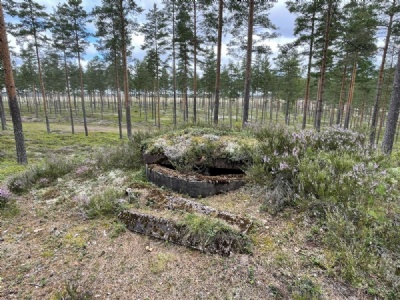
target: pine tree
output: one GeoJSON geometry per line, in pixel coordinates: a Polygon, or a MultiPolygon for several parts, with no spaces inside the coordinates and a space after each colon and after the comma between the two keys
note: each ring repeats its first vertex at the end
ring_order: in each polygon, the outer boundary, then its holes
{"type": "Polygon", "coordinates": [[[279,77],[280,77],[280,85],[282,93],[283,93],[282,98],[286,99],[285,119],[285,123],[289,126],[289,113],[290,105],[297,99],[299,90],[298,85],[300,74],[300,64],[299,55],[297,51],[294,46],[290,44],[287,44],[279,47],[279,53],[276,59],[276,63],[279,77]]]}
{"type": "Polygon", "coordinates": [[[234,38],[228,44],[230,53],[237,57],[243,57],[242,54],[244,50],[246,53],[245,83],[244,87],[243,114],[242,123],[245,127],[248,121],[250,97],[251,82],[252,52],[255,51],[261,53],[265,53],[269,49],[262,44],[269,38],[276,37],[276,33],[270,31],[276,29],[269,19],[268,12],[272,5],[267,1],[258,1],[250,0],[245,2],[249,4],[247,5],[243,4],[243,2],[235,1],[229,2],[230,15],[229,18],[229,24],[232,28],[231,32],[234,38]],[[246,36],[243,35],[247,32],[246,36]]]}
{"type": "Polygon", "coordinates": [[[345,130],[349,127],[350,119],[350,115],[354,95],[357,67],[361,60],[365,60],[371,57],[376,50],[375,37],[377,25],[376,17],[374,11],[373,6],[364,4],[349,4],[344,7],[345,21],[342,51],[345,53],[352,53],[350,62],[353,66],[350,85],[350,89],[348,95],[346,116],[344,126],[345,130]]]}
{"type": "Polygon", "coordinates": [[[382,2],[383,6],[379,11],[384,11],[384,15],[387,15],[389,19],[388,18],[387,22],[383,21],[381,22],[387,29],[386,34],[381,63],[378,76],[376,96],[373,108],[373,112],[372,116],[370,132],[370,147],[374,144],[375,141],[376,129],[378,118],[379,105],[382,92],[382,86],[384,75],[384,71],[387,53],[391,36],[393,35],[394,27],[399,26],[399,23],[396,24],[395,16],[398,16],[400,12],[400,6],[397,0],[392,0],[390,4],[386,2],[382,2]],[[389,6],[386,5],[389,4],[389,6]]]}
{"type": "Polygon", "coordinates": [[[383,142],[382,143],[382,151],[386,154],[390,154],[392,151],[397,124],[399,116],[400,106],[400,51],[399,49],[398,54],[397,66],[393,86],[393,91],[389,110],[386,125],[383,142]]]}
{"type": "Polygon", "coordinates": [[[177,125],[177,95],[176,91],[177,89],[176,66],[176,10],[177,12],[176,5],[176,0],[163,0],[165,7],[165,11],[167,15],[167,22],[170,26],[170,35],[172,39],[171,44],[172,42],[172,75],[173,97],[173,119],[174,129],[177,125]]]}
{"type": "Polygon", "coordinates": [[[69,110],[70,117],[71,129],[72,134],[75,134],[74,121],[72,109],[72,105],[70,89],[69,71],[67,61],[68,58],[71,57],[71,46],[73,43],[73,39],[71,30],[68,20],[65,16],[67,8],[65,4],[63,5],[59,4],[55,10],[51,17],[51,30],[53,38],[53,44],[54,48],[62,52],[64,66],[65,80],[69,110]]]}
{"type": "Polygon", "coordinates": [[[180,69],[179,70],[179,74],[181,86],[182,91],[184,96],[183,101],[184,108],[183,113],[184,121],[187,122],[188,120],[188,92],[190,72],[190,65],[191,44],[194,38],[193,30],[193,25],[191,19],[190,13],[191,7],[190,3],[183,0],[178,0],[178,10],[176,20],[177,20],[176,37],[176,42],[178,45],[178,56],[180,69]]]}
{"type": "Polygon", "coordinates": [[[337,24],[339,17],[339,1],[335,0],[326,0],[324,7],[326,6],[326,10],[325,15],[323,19],[325,23],[321,23],[319,29],[318,27],[316,33],[323,32],[323,38],[321,48],[322,52],[321,59],[321,63],[319,75],[319,83],[318,88],[316,108],[315,121],[315,128],[319,131],[321,126],[323,107],[323,102],[326,80],[326,73],[328,68],[330,57],[330,47],[335,36],[333,30],[338,28],[334,25],[337,24]]]}
{"type": "Polygon", "coordinates": [[[157,125],[159,129],[161,127],[160,118],[160,79],[159,81],[160,73],[160,67],[162,63],[161,59],[161,55],[165,54],[167,49],[168,41],[167,39],[168,35],[167,29],[166,16],[161,9],[160,11],[155,3],[152,10],[151,8],[146,15],[147,22],[142,25],[141,30],[145,37],[145,41],[143,45],[142,44],[142,49],[147,49],[153,53],[154,53],[154,70],[156,82],[157,102],[157,125]]]}
{"type": "Polygon", "coordinates": [[[304,2],[300,3],[297,1],[291,1],[287,2],[287,7],[291,13],[298,13],[299,15],[296,19],[295,24],[294,35],[298,37],[295,44],[303,44],[305,43],[309,45],[308,52],[307,75],[303,108],[303,114],[302,129],[305,129],[307,120],[308,104],[310,93],[311,70],[312,66],[312,60],[314,49],[315,29],[319,12],[321,8],[317,0],[313,0],[312,2],[304,2]]]}
{"type": "Polygon", "coordinates": [[[214,124],[216,125],[218,124],[219,114],[219,103],[220,95],[221,65],[222,38],[223,18],[223,0],[219,0],[218,15],[218,26],[217,47],[216,72],[215,89],[215,94],[214,115],[214,124]]]}
{"type": "Polygon", "coordinates": [[[117,60],[120,56],[122,63],[123,84],[124,94],[124,101],[126,114],[127,132],[128,138],[130,138],[132,134],[132,129],[130,108],[129,85],[129,77],[127,61],[128,51],[131,41],[130,34],[137,32],[138,28],[138,24],[136,18],[138,13],[142,12],[142,9],[138,6],[134,0],[102,0],[102,6],[95,7],[93,12],[97,18],[96,24],[98,28],[98,32],[97,35],[104,37],[104,43],[103,47],[107,48],[111,46],[114,56],[115,66],[118,66],[117,60]]]}
{"type": "Polygon", "coordinates": [[[31,37],[35,48],[38,70],[39,79],[43,101],[47,133],[51,133],[47,110],[47,102],[45,89],[42,76],[42,70],[40,56],[40,48],[42,44],[47,42],[47,38],[44,34],[49,25],[48,20],[49,16],[45,11],[45,7],[32,0],[17,2],[13,0],[8,0],[7,6],[7,10],[10,15],[18,18],[19,22],[11,25],[11,33],[17,37],[31,37]]]}
{"type": "Polygon", "coordinates": [[[88,136],[88,132],[86,116],[85,96],[83,78],[83,72],[81,60],[81,56],[84,52],[85,47],[87,44],[87,40],[88,34],[85,29],[85,24],[88,20],[88,16],[82,5],[82,0],[69,0],[64,7],[66,15],[68,16],[70,35],[73,42],[70,46],[71,52],[76,55],[78,61],[80,92],[83,120],[84,125],[85,135],[88,136]]]}
{"type": "MultiPolygon", "coordinates": [[[[24,137],[21,118],[17,100],[17,95],[12,70],[10,54],[8,45],[7,34],[3,11],[3,7],[0,1],[0,57],[2,64],[5,76],[5,84],[7,92],[9,105],[14,129],[14,135],[16,146],[16,150],[17,162],[20,164],[27,164],[28,162],[26,153],[24,137]]],[[[5,109],[2,107],[2,111],[5,109]]]]}

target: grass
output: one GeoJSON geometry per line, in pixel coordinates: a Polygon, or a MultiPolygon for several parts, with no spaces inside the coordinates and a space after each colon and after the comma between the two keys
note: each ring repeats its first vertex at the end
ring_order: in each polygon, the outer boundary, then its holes
{"type": "Polygon", "coordinates": [[[241,234],[223,222],[219,220],[204,216],[200,216],[195,214],[190,213],[185,216],[179,223],[179,225],[183,226],[187,229],[188,233],[186,234],[194,236],[200,243],[204,248],[208,245],[215,245],[219,243],[223,243],[226,239],[232,241],[231,245],[234,250],[243,253],[252,253],[252,241],[245,235],[241,234]]]}
{"type": "Polygon", "coordinates": [[[124,195],[118,190],[113,188],[109,188],[93,196],[89,199],[88,203],[84,205],[85,210],[88,218],[93,219],[103,217],[112,217],[117,215],[123,208],[121,204],[118,199],[124,195]]]}
{"type": "MultiPolygon", "coordinates": [[[[53,133],[47,134],[43,124],[35,123],[29,123],[29,126],[24,125],[24,130],[25,142],[29,164],[32,165],[42,162],[50,151],[55,154],[73,157],[81,156],[90,152],[95,148],[105,146],[114,145],[119,143],[119,139],[118,135],[112,132],[90,132],[89,138],[82,133],[70,134],[72,133],[53,133]]],[[[0,132],[1,145],[0,152],[0,182],[4,182],[7,177],[27,169],[29,167],[16,164],[15,153],[15,145],[13,132],[10,130],[0,132]]]]}

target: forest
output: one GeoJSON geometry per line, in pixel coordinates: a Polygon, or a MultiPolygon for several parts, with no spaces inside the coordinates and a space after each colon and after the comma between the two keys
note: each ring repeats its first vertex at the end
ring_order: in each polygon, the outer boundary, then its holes
{"type": "Polygon", "coordinates": [[[3,0],[0,4],[0,120],[0,299],[398,299],[400,295],[400,150],[398,141],[400,100],[400,4],[398,0],[314,0],[300,1],[160,0],[150,4],[132,0],[99,0],[89,4],[82,0],[67,0],[63,2],[24,0],[3,0]],[[270,12],[279,2],[295,18],[291,42],[273,46],[283,33],[271,20],[270,12]],[[138,46],[145,56],[136,57],[138,46]]]}

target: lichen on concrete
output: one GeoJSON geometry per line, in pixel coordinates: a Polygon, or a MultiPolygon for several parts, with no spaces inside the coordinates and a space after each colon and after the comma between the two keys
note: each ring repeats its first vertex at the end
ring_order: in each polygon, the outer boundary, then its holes
{"type": "MultiPolygon", "coordinates": [[[[239,168],[244,169],[247,163],[251,162],[252,158],[251,153],[257,142],[254,138],[248,137],[241,133],[220,131],[216,129],[201,129],[190,128],[188,129],[175,131],[146,141],[143,147],[143,151],[144,157],[154,157],[158,155],[165,158],[177,169],[182,171],[191,169],[195,166],[205,166],[213,167],[216,160],[224,159],[228,163],[238,165],[239,168]]],[[[158,162],[152,161],[146,163],[156,163],[158,162]]]]}

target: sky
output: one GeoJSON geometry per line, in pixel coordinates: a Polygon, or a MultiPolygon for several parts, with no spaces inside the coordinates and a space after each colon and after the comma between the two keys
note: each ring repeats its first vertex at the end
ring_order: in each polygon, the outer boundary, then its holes
{"type": "MultiPolygon", "coordinates": [[[[279,0],[273,4],[273,7],[270,11],[270,19],[274,25],[278,27],[279,37],[268,41],[267,43],[272,49],[271,63],[273,63],[272,58],[277,56],[278,44],[283,44],[294,41],[293,32],[295,16],[289,13],[285,6],[285,0],[279,0]]],[[[145,51],[140,49],[145,37],[140,34],[136,34],[132,36],[132,41],[134,48],[132,54],[132,58],[142,59],[145,55],[145,51]]],[[[139,18],[139,22],[144,22],[145,20],[144,14],[152,7],[154,3],[161,3],[161,0],[136,0],[137,4],[145,10],[139,18]]],[[[95,56],[97,53],[95,46],[92,42],[85,52],[83,65],[85,66],[89,60],[95,56]]],[[[49,13],[53,12],[58,3],[63,2],[58,0],[35,0],[39,3],[46,6],[49,13]]],[[[95,5],[101,5],[101,0],[83,0],[83,6],[89,13],[95,5]]],[[[225,39],[223,39],[222,56],[223,63],[227,63],[231,57],[227,55],[227,50],[226,43],[229,42],[225,39]]],[[[95,29],[94,24],[88,22],[87,27],[87,31],[94,33],[95,29]]],[[[14,37],[9,36],[9,39],[11,46],[18,48],[14,37]]],[[[6,19],[10,19],[9,18],[6,14],[6,19]]]]}
{"type": "MultiPolygon", "coordinates": [[[[267,41],[266,44],[269,45],[272,51],[271,60],[271,65],[274,66],[273,58],[277,56],[278,50],[278,45],[282,45],[294,41],[293,31],[296,16],[287,10],[285,4],[285,0],[278,0],[275,2],[277,0],[271,0],[272,8],[269,13],[270,20],[278,29],[279,37],[267,41]]],[[[132,36],[132,40],[134,48],[131,58],[144,59],[145,51],[140,49],[145,37],[140,34],[136,34],[132,36]]],[[[137,4],[145,10],[139,18],[139,22],[145,22],[145,13],[152,7],[154,3],[160,4],[162,0],[136,0],[137,4]]],[[[85,66],[89,60],[95,56],[97,53],[95,46],[92,42],[85,52],[83,64],[85,66]]],[[[49,13],[53,12],[60,0],[35,0],[39,3],[46,6],[49,13]]],[[[101,0],[83,0],[83,6],[89,13],[95,5],[101,5],[101,0]]],[[[223,39],[222,54],[222,62],[227,63],[231,58],[227,53],[227,38],[223,39]]],[[[95,31],[94,23],[87,23],[87,31],[94,33],[95,31]]],[[[16,46],[15,38],[9,36],[10,43],[12,46],[16,46]]],[[[379,39],[378,45],[383,44],[383,40],[379,39]]],[[[93,37],[90,41],[94,41],[93,37]]]]}

